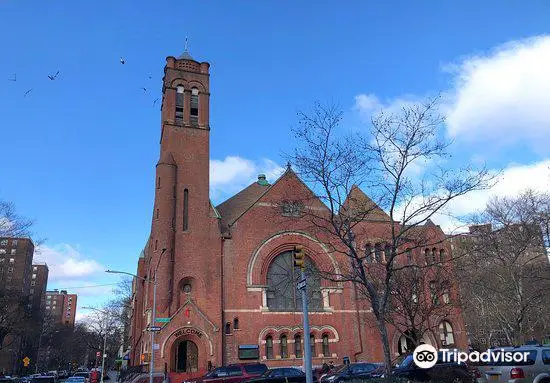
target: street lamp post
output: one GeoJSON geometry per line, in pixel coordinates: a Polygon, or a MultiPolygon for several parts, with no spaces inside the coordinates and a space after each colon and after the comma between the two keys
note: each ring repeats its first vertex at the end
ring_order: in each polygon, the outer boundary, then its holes
{"type": "MultiPolygon", "coordinates": [[[[157,286],[156,273],[161,260],[166,248],[163,248],[156,266],[154,271],[153,286],[153,303],[151,323],[150,326],[155,326],[156,322],[156,298],[157,286]]],[[[149,377],[149,383],[153,383],[154,364],[155,338],[155,332],[150,330],[151,356],[150,360],[149,377]]],[[[128,272],[113,270],[106,270],[107,273],[119,274],[123,274],[132,276],[142,280],[147,281],[147,279],[128,272]]]]}

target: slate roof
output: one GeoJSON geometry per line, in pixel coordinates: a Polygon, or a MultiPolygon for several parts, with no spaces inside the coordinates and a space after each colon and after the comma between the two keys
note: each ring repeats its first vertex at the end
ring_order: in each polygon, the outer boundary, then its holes
{"type": "Polygon", "coordinates": [[[263,195],[271,186],[270,184],[263,184],[257,181],[256,181],[232,197],[218,205],[216,209],[221,216],[222,233],[227,232],[229,225],[233,224],[239,217],[263,195]]]}

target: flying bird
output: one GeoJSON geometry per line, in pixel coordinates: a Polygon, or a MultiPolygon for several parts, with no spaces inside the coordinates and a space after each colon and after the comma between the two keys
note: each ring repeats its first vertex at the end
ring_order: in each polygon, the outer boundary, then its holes
{"type": "Polygon", "coordinates": [[[125,59],[122,57],[120,57],[120,62],[121,64],[125,64],[125,59]]]}
{"type": "Polygon", "coordinates": [[[32,92],[33,89],[32,88],[28,90],[24,93],[24,97],[25,97],[32,92]]]}
{"type": "Polygon", "coordinates": [[[153,101],[153,105],[154,107],[159,100],[159,98],[157,98],[153,101]]]}
{"type": "Polygon", "coordinates": [[[10,81],[16,82],[17,81],[16,74],[15,72],[12,77],[8,78],[9,82],[10,81]]]}
{"type": "Polygon", "coordinates": [[[144,87],[140,88],[143,90],[145,94],[147,93],[147,89],[144,87]]]}
{"type": "Polygon", "coordinates": [[[59,73],[60,73],[59,70],[53,75],[48,75],[48,78],[53,81],[54,80],[58,77],[59,73]]]}

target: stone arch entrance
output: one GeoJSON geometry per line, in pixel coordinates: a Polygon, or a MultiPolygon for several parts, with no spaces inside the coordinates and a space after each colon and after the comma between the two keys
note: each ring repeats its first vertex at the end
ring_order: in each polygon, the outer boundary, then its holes
{"type": "Polygon", "coordinates": [[[177,372],[197,372],[199,368],[198,362],[199,356],[198,348],[195,342],[185,339],[183,339],[175,344],[174,356],[175,356],[174,370],[177,372]]]}
{"type": "Polygon", "coordinates": [[[213,363],[214,359],[213,348],[213,344],[211,338],[204,330],[194,327],[183,327],[173,331],[165,340],[161,350],[161,357],[167,362],[169,371],[181,373],[190,373],[206,371],[209,362],[213,363]]]}

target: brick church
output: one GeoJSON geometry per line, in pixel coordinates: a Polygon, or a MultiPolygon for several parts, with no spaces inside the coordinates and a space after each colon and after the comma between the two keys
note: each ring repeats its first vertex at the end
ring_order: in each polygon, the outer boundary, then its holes
{"type": "MultiPolygon", "coordinates": [[[[345,356],[352,360],[383,361],[383,351],[368,302],[357,298],[357,289],[349,282],[334,282],[312,278],[308,281],[311,334],[303,334],[300,294],[296,294],[297,271],[293,267],[291,251],[296,244],[306,249],[308,268],[328,272],[337,271],[349,263],[345,256],[330,252],[322,238],[307,230],[299,215],[278,208],[283,198],[313,194],[289,166],[282,176],[270,183],[264,175],[235,195],[217,206],[209,200],[210,75],[208,63],[195,61],[186,50],[179,58],[169,56],[164,70],[161,116],[160,154],[156,169],[154,209],[150,236],[138,262],[134,288],[130,348],[130,365],[146,365],[154,351],[156,370],[177,373],[197,373],[213,367],[239,362],[261,361],[270,366],[302,366],[303,337],[310,336],[314,366],[331,361],[338,365],[345,356]],[[162,318],[153,347],[147,327],[152,323],[153,280],[157,283],[156,318],[162,318]]],[[[457,306],[424,341],[439,346],[467,348],[467,338],[460,310],[457,306]]],[[[389,235],[389,217],[379,208],[378,215],[363,223],[370,235],[361,241],[378,249],[389,235]]],[[[389,328],[392,353],[395,357],[406,350],[406,340],[403,335],[389,328]]],[[[450,254],[450,246],[444,241],[434,252],[450,254]]],[[[439,227],[432,224],[427,229],[444,239],[444,234],[439,227]]],[[[316,209],[325,208],[321,201],[311,198],[316,209]]],[[[458,302],[456,290],[451,289],[451,298],[458,302]]],[[[367,199],[361,190],[355,187],[354,192],[367,199]]]]}

